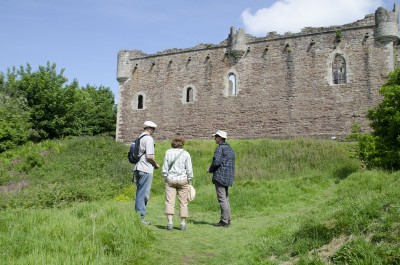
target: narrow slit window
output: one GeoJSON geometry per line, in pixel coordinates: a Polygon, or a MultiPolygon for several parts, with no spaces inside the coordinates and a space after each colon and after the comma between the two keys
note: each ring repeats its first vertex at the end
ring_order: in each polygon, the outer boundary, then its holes
{"type": "Polygon", "coordinates": [[[137,108],[139,109],[143,109],[143,95],[139,95],[138,98],[138,103],[137,108]]]}
{"type": "Polygon", "coordinates": [[[187,87],[186,94],[186,102],[188,102],[186,103],[193,102],[193,88],[189,87],[188,89],[187,87]]]}
{"type": "Polygon", "coordinates": [[[333,84],[346,84],[346,62],[343,56],[338,54],[335,57],[332,64],[332,72],[333,84]]]}
{"type": "Polygon", "coordinates": [[[228,94],[232,96],[236,96],[237,92],[237,87],[236,87],[237,85],[236,78],[235,74],[231,73],[230,73],[228,78],[229,80],[229,89],[228,94]]]}

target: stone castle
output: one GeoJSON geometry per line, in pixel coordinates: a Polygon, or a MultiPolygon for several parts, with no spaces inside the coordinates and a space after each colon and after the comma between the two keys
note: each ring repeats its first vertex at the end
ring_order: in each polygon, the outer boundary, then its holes
{"type": "Polygon", "coordinates": [[[258,138],[267,137],[282,138],[302,136],[321,137],[341,137],[350,133],[353,124],[361,125],[363,130],[369,131],[368,121],[365,117],[366,111],[381,101],[379,89],[385,82],[387,75],[398,65],[399,33],[399,6],[395,4],[392,12],[380,7],[375,13],[353,23],[338,26],[315,28],[305,28],[299,33],[286,33],[282,35],[271,32],[265,37],[256,37],[246,34],[243,29],[236,30],[232,27],[227,39],[218,44],[201,44],[193,48],[167,50],[153,54],[146,54],[138,50],[122,50],[118,52],[117,80],[119,84],[119,98],[117,120],[116,140],[128,143],[140,133],[144,120],[151,120],[158,124],[155,139],[169,139],[176,133],[182,133],[188,138],[209,138],[218,129],[228,131],[228,138],[258,138]]]}

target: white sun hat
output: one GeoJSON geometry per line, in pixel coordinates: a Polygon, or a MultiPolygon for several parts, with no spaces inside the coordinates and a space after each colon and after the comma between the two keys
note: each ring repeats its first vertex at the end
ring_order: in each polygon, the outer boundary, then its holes
{"type": "Polygon", "coordinates": [[[154,122],[150,121],[145,121],[144,124],[144,128],[151,127],[152,128],[156,128],[157,126],[154,122]]]}
{"type": "Polygon", "coordinates": [[[219,130],[214,134],[213,135],[213,136],[217,135],[225,139],[227,139],[227,133],[224,131],[219,130]]]}

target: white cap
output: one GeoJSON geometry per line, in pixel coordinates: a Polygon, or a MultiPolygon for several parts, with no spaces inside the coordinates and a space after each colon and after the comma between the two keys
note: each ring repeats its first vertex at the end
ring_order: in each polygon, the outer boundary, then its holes
{"type": "Polygon", "coordinates": [[[221,137],[222,138],[227,139],[227,133],[224,131],[219,130],[214,134],[213,135],[213,136],[217,135],[221,137]]]}
{"type": "Polygon", "coordinates": [[[150,121],[145,121],[144,124],[144,128],[151,127],[152,128],[156,128],[157,126],[154,122],[150,121]]]}

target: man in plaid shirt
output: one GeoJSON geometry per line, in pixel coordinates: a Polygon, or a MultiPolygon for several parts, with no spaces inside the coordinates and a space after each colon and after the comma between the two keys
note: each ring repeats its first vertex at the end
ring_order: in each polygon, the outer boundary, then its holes
{"type": "Polygon", "coordinates": [[[218,130],[214,135],[215,141],[218,145],[214,153],[213,160],[208,170],[209,173],[213,173],[212,181],[215,185],[218,201],[220,205],[221,210],[221,214],[220,221],[213,226],[226,227],[230,226],[231,216],[231,212],[229,200],[228,195],[228,188],[233,185],[234,177],[235,155],[233,150],[228,143],[224,142],[227,138],[227,133],[223,131],[218,130]]]}

